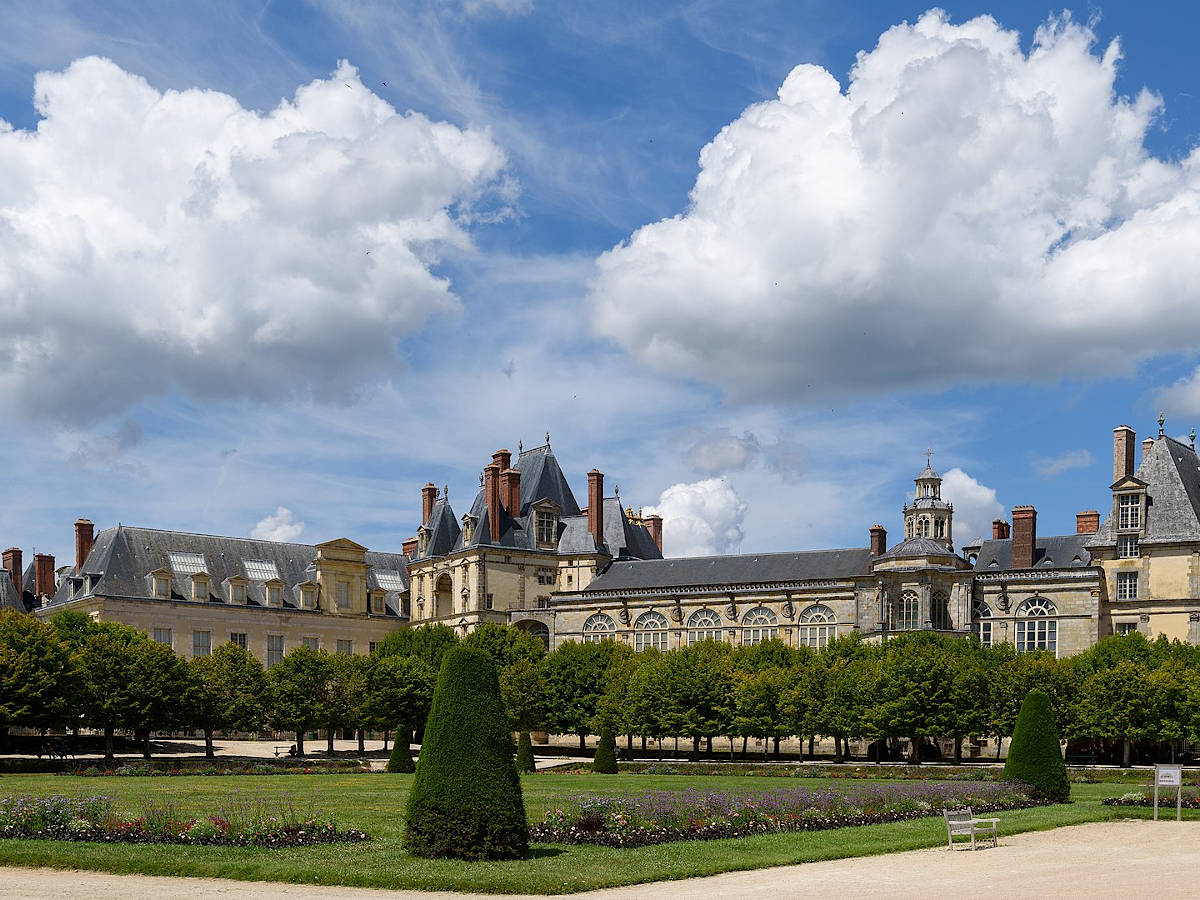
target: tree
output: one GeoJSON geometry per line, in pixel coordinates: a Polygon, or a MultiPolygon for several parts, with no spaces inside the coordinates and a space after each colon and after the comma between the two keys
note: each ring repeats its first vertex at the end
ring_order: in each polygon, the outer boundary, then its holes
{"type": "Polygon", "coordinates": [[[125,650],[125,657],[129,703],[120,724],[132,731],[141,740],[143,757],[150,758],[150,736],[152,731],[169,729],[183,723],[186,719],[189,688],[189,674],[187,664],[167,645],[149,640],[143,633],[138,632],[139,639],[131,641],[125,650]]]}
{"type": "Polygon", "coordinates": [[[204,732],[206,757],[213,758],[213,735],[215,731],[258,731],[266,717],[266,675],[261,662],[248,651],[233,643],[227,643],[218,647],[208,656],[193,657],[188,663],[190,678],[190,721],[204,732]]]}
{"type": "Polygon", "coordinates": [[[730,649],[725,643],[711,641],[703,641],[667,655],[669,660],[667,688],[675,695],[674,701],[683,718],[680,735],[693,738],[693,752],[699,754],[701,739],[708,739],[710,751],[712,737],[730,732],[733,720],[733,678],[730,649]]]}
{"type": "Polygon", "coordinates": [[[628,647],[608,641],[597,643],[579,643],[567,641],[544,657],[541,668],[546,684],[547,725],[557,733],[573,733],[578,735],[581,750],[586,748],[586,736],[591,733],[600,702],[608,687],[608,671],[614,659],[631,653],[628,647]]]}
{"type": "Polygon", "coordinates": [[[775,739],[777,749],[779,739],[792,733],[785,710],[784,699],[788,678],[787,673],[783,669],[769,668],[754,672],[740,672],[735,674],[733,729],[737,735],[762,738],[764,742],[763,757],[767,757],[769,750],[769,739],[775,739]]]}
{"type": "Polygon", "coordinates": [[[508,717],[502,701],[495,664],[485,652],[457,646],[445,654],[409,799],[403,844],[416,856],[470,859],[498,859],[521,858],[528,854],[528,829],[519,778],[514,765],[508,717]]]}
{"type": "Polygon", "coordinates": [[[604,774],[616,774],[618,770],[616,755],[615,738],[611,727],[606,724],[601,728],[599,741],[593,761],[592,770],[597,773],[604,774]]]}
{"type": "Polygon", "coordinates": [[[480,649],[489,654],[500,672],[521,660],[536,664],[545,654],[545,648],[541,640],[533,634],[510,625],[500,625],[492,623],[482,623],[463,640],[463,645],[480,649]]]}
{"type": "Polygon", "coordinates": [[[501,694],[509,717],[510,728],[519,732],[518,742],[517,767],[519,772],[533,772],[535,768],[530,731],[541,726],[546,717],[546,682],[538,666],[528,658],[520,658],[500,673],[501,694]]]}
{"type": "Polygon", "coordinates": [[[1070,788],[1050,698],[1044,691],[1034,690],[1029,693],[1021,707],[1003,773],[1004,780],[1029,784],[1034,799],[1045,799],[1054,802],[1066,802],[1069,798],[1070,788]]]}
{"type": "Polygon", "coordinates": [[[366,657],[347,653],[328,654],[327,665],[329,674],[321,704],[321,719],[327,735],[327,755],[332,757],[334,753],[334,742],[337,731],[345,729],[355,729],[361,735],[361,728],[366,718],[367,681],[369,664],[366,657]]]}
{"type": "Polygon", "coordinates": [[[451,627],[441,623],[436,624],[402,629],[391,633],[377,644],[373,656],[377,659],[392,656],[408,657],[412,656],[419,657],[429,664],[435,674],[440,670],[442,658],[445,652],[459,643],[459,638],[451,627]]]}
{"type": "Polygon", "coordinates": [[[1080,733],[1112,740],[1120,740],[1122,745],[1122,766],[1131,766],[1132,741],[1151,735],[1152,727],[1153,705],[1145,665],[1130,658],[1125,658],[1110,667],[1095,672],[1085,680],[1081,694],[1077,726],[1080,733]]]}
{"type": "Polygon", "coordinates": [[[9,727],[16,725],[45,730],[63,720],[67,714],[67,703],[77,694],[75,668],[70,649],[53,626],[13,610],[0,611],[0,750],[4,749],[9,727]]]}
{"type": "Polygon", "coordinates": [[[628,727],[635,733],[659,741],[661,756],[661,742],[664,737],[679,734],[683,726],[683,712],[674,693],[668,689],[668,680],[673,667],[673,653],[663,654],[654,650],[643,651],[641,664],[631,675],[626,694],[626,712],[628,727]]]}
{"type": "Polygon", "coordinates": [[[953,721],[952,679],[953,674],[941,639],[935,635],[918,634],[903,634],[889,640],[883,649],[880,695],[874,714],[879,731],[886,736],[908,737],[912,744],[911,762],[919,765],[921,761],[921,745],[924,739],[949,732],[953,721]]]}
{"type": "Polygon", "coordinates": [[[520,731],[516,759],[516,766],[518,773],[524,774],[536,772],[536,766],[532,748],[532,743],[529,731],[520,731]]]}
{"type": "Polygon", "coordinates": [[[289,650],[282,659],[267,671],[267,681],[271,705],[270,719],[277,729],[295,732],[297,755],[304,756],[304,735],[322,722],[322,705],[330,677],[329,654],[302,645],[289,650]]]}
{"type": "Polygon", "coordinates": [[[84,720],[89,726],[103,731],[105,746],[105,759],[113,759],[113,734],[118,727],[126,727],[138,718],[133,708],[135,701],[130,665],[136,647],[150,641],[144,634],[128,626],[110,622],[91,623],[86,633],[75,632],[81,642],[77,658],[78,671],[83,685],[82,706],[84,720]]]}
{"type": "Polygon", "coordinates": [[[428,662],[421,657],[392,655],[376,659],[369,670],[367,715],[370,721],[381,730],[395,729],[395,743],[387,771],[413,772],[410,744],[413,731],[424,727],[434,693],[435,675],[428,662]]]}

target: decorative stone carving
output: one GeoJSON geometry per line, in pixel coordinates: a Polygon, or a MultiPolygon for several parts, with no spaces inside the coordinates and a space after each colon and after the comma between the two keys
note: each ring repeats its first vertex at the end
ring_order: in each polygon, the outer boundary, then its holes
{"type": "Polygon", "coordinates": [[[792,602],[790,596],[785,602],[781,610],[783,617],[787,619],[792,619],[796,613],[792,602]]]}
{"type": "Polygon", "coordinates": [[[1011,601],[1008,595],[1006,583],[1001,582],[1000,586],[1000,590],[998,598],[998,605],[1001,611],[1006,613],[1010,611],[1011,605],[1011,601]]]}
{"type": "Polygon", "coordinates": [[[622,625],[628,626],[631,621],[631,615],[627,605],[623,605],[619,612],[618,617],[622,625]]]}
{"type": "Polygon", "coordinates": [[[677,623],[682,623],[683,617],[681,606],[678,601],[677,601],[670,611],[670,616],[673,621],[677,623]]]}
{"type": "Polygon", "coordinates": [[[729,603],[726,605],[725,610],[726,617],[731,621],[736,621],[738,616],[736,602],[732,593],[729,597],[729,603]]]}

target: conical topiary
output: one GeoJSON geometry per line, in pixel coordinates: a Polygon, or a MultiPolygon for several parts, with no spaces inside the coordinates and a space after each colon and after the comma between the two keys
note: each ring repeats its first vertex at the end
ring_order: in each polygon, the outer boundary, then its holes
{"type": "Polygon", "coordinates": [[[593,772],[607,774],[616,774],[618,771],[615,738],[612,729],[606,726],[601,729],[599,741],[593,762],[593,772]]]}
{"type": "Polygon", "coordinates": [[[409,744],[410,732],[406,725],[399,725],[396,730],[396,734],[391,754],[385,770],[390,773],[411,773],[416,770],[412,758],[409,744]]]}
{"type": "Polygon", "coordinates": [[[1014,731],[1003,773],[1004,780],[1020,782],[1030,785],[1033,798],[1057,802],[1068,802],[1070,788],[1050,699],[1047,694],[1037,689],[1029,692],[1022,705],[1014,731]]]}
{"type": "Polygon", "coordinates": [[[507,713],[501,698],[496,668],[490,657],[482,651],[458,645],[445,653],[424,735],[416,773],[408,803],[404,847],[414,855],[428,857],[451,857],[471,860],[520,858],[528,855],[528,829],[519,780],[514,763],[507,713]]]}
{"type": "Polygon", "coordinates": [[[526,731],[520,731],[518,741],[518,747],[516,757],[516,768],[519,773],[533,773],[535,770],[535,765],[530,734],[526,731]]]}

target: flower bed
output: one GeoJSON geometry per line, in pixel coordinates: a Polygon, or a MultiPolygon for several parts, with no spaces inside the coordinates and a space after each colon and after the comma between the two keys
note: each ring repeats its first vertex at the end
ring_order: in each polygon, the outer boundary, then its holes
{"type": "MultiPolygon", "coordinates": [[[[1101,803],[1112,806],[1154,807],[1153,793],[1142,791],[1135,791],[1116,797],[1105,798],[1101,803]]],[[[1183,792],[1180,805],[1185,809],[1200,809],[1200,794],[1183,792]]],[[[1159,810],[1175,806],[1175,798],[1173,789],[1167,789],[1167,792],[1160,793],[1159,800],[1159,810]]]]}
{"type": "Polygon", "coordinates": [[[232,804],[209,816],[198,818],[182,814],[170,806],[152,806],[133,816],[120,808],[112,798],[101,796],[0,797],[0,838],[16,838],[103,842],[193,844],[279,848],[338,842],[357,842],[371,839],[364,832],[352,830],[339,831],[332,818],[299,811],[288,801],[269,806],[260,800],[232,804]]]}
{"type": "Polygon", "coordinates": [[[540,824],[531,826],[531,839],[541,843],[596,844],[617,847],[635,847],[676,841],[732,838],[772,832],[818,830],[897,821],[939,815],[944,808],[970,806],[978,813],[1042,805],[1030,799],[1024,785],[1001,782],[853,785],[822,789],[794,788],[752,792],[658,791],[617,797],[573,796],[561,805],[546,811],[540,824]]]}
{"type": "MultiPolygon", "coordinates": [[[[1002,767],[989,764],[964,766],[945,766],[929,765],[915,766],[888,764],[884,766],[844,764],[823,765],[771,764],[739,762],[702,762],[667,761],[663,762],[622,762],[619,767],[621,774],[682,775],[736,775],[774,777],[867,780],[879,779],[924,781],[931,780],[970,781],[1001,780],[1002,767]]],[[[553,772],[591,774],[590,765],[570,769],[556,768],[553,772]]]]}
{"type": "Polygon", "coordinates": [[[175,761],[145,762],[103,767],[94,765],[61,771],[56,774],[89,777],[118,776],[192,776],[259,775],[371,773],[371,766],[355,761],[319,761],[307,764],[256,762],[192,764],[181,765],[175,761]]]}

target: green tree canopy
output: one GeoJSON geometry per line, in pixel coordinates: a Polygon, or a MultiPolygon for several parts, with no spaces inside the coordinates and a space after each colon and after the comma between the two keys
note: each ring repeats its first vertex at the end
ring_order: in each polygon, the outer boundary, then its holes
{"type": "Polygon", "coordinates": [[[248,651],[233,643],[225,643],[214,650],[211,655],[192,658],[188,663],[190,679],[188,710],[190,722],[205,733],[206,757],[214,756],[212,739],[215,731],[257,731],[266,720],[266,676],[262,663],[248,651]]]}
{"type": "Polygon", "coordinates": [[[328,654],[302,645],[289,650],[281,660],[266,672],[271,705],[270,719],[276,728],[295,732],[298,755],[304,755],[304,734],[317,728],[322,722],[322,707],[331,675],[328,654]]]}
{"type": "Polygon", "coordinates": [[[67,720],[76,697],[78,685],[71,649],[53,626],[13,610],[0,611],[0,747],[9,727],[16,725],[40,729],[50,728],[67,720]]]}

